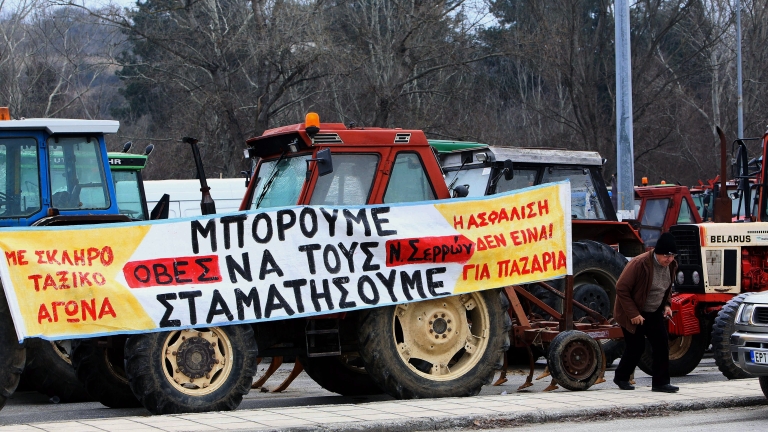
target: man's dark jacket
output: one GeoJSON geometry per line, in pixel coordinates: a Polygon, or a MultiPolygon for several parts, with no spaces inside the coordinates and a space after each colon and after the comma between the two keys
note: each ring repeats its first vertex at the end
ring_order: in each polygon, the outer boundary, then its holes
{"type": "MultiPolygon", "coordinates": [[[[617,283],[617,289],[614,311],[614,318],[622,327],[634,334],[637,326],[631,323],[630,319],[640,315],[640,310],[645,303],[653,281],[654,259],[652,250],[633,258],[626,266],[617,283]]],[[[674,260],[668,267],[670,274],[670,285],[666,290],[662,304],[670,306],[671,287],[678,264],[674,260]]]]}

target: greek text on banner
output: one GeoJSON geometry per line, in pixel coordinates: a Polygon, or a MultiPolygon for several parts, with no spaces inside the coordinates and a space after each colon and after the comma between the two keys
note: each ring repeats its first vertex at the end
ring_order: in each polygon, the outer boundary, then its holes
{"type": "Polygon", "coordinates": [[[428,202],[405,205],[376,205],[341,207],[302,206],[164,221],[70,227],[8,229],[0,231],[1,277],[19,338],[40,337],[53,340],[110,334],[158,331],[172,327],[200,327],[292,318],[389,305],[562,277],[571,273],[570,185],[563,181],[485,198],[428,202]]]}

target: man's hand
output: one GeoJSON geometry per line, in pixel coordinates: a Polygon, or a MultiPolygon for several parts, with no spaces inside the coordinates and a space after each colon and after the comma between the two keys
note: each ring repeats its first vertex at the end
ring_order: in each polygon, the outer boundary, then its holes
{"type": "Polygon", "coordinates": [[[672,318],[673,314],[670,306],[665,306],[664,312],[663,315],[666,318],[672,318]]]}
{"type": "Polygon", "coordinates": [[[638,325],[642,325],[643,324],[645,319],[641,316],[643,315],[638,315],[630,320],[632,324],[638,325]]]}

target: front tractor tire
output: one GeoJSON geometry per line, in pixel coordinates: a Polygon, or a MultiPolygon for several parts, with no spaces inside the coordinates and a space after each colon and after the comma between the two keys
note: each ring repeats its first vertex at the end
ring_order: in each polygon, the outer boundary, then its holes
{"type": "Polygon", "coordinates": [[[382,394],[381,390],[368,374],[358,353],[343,353],[342,355],[325,357],[309,357],[303,356],[299,359],[307,375],[323,388],[331,392],[346,396],[360,396],[382,394]]]}
{"type": "Polygon", "coordinates": [[[547,364],[550,372],[555,381],[565,388],[574,391],[586,390],[594,384],[599,376],[603,365],[603,358],[601,349],[598,342],[585,333],[574,330],[562,332],[555,337],[550,344],[547,359],[547,364]]]}
{"type": "MultiPolygon", "coordinates": [[[[679,377],[684,376],[692,372],[699,364],[709,343],[707,335],[706,327],[702,321],[702,328],[699,334],[684,336],[669,335],[669,372],[671,377],[679,377]]],[[[651,344],[646,339],[646,346],[638,364],[639,368],[648,375],[652,375],[652,365],[653,361],[651,344]]]]}
{"type": "Polygon", "coordinates": [[[79,341],[74,345],[72,355],[72,362],[79,380],[85,387],[88,393],[93,399],[110,408],[131,408],[140,407],[141,403],[132,392],[124,370],[124,348],[127,337],[121,335],[111,337],[110,344],[99,344],[97,340],[87,339],[79,341]]]}
{"type": "Polygon", "coordinates": [[[57,398],[58,402],[65,403],[83,402],[93,400],[89,395],[84,385],[78,380],[70,358],[72,341],[67,340],[54,342],[32,337],[26,344],[27,353],[24,374],[25,379],[35,390],[52,398],[57,398]]]}
{"type": "Polygon", "coordinates": [[[500,290],[487,290],[431,300],[377,308],[363,311],[358,334],[360,353],[370,377],[387,393],[399,399],[470,396],[478,394],[483,385],[490,383],[494,375],[503,366],[503,355],[509,346],[509,332],[511,321],[507,313],[508,301],[500,290]]]}
{"type": "Polygon", "coordinates": [[[740,294],[726,303],[718,313],[713,326],[711,340],[713,351],[713,355],[716,364],[725,377],[729,379],[741,379],[755,377],[740,368],[734,361],[731,351],[730,337],[735,331],[735,321],[737,312],[744,299],[749,294],[740,294]]]}
{"type": "Polygon", "coordinates": [[[145,408],[154,414],[167,414],[235,410],[249,390],[256,371],[257,348],[252,328],[246,324],[229,326],[182,330],[134,335],[129,337],[125,346],[125,370],[132,390],[145,408]]]}
{"type": "Polygon", "coordinates": [[[26,362],[26,351],[23,345],[19,343],[4,292],[2,286],[0,286],[0,409],[4,406],[7,400],[15,390],[19,383],[20,378],[26,362]]]}

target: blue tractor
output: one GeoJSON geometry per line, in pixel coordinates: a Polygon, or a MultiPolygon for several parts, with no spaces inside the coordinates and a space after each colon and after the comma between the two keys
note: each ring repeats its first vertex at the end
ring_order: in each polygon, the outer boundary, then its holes
{"type": "MultiPolygon", "coordinates": [[[[119,122],[106,120],[44,119],[11,120],[7,108],[0,108],[0,227],[71,225],[101,223],[128,222],[132,220],[131,215],[120,211],[115,185],[108,158],[104,135],[118,132],[119,122]]],[[[84,387],[76,377],[69,358],[72,346],[68,341],[52,342],[36,339],[28,339],[24,345],[19,344],[4,292],[0,289],[0,408],[4,405],[6,399],[16,388],[23,370],[26,386],[47,394],[55,401],[70,402],[90,399],[84,387]]]]}

